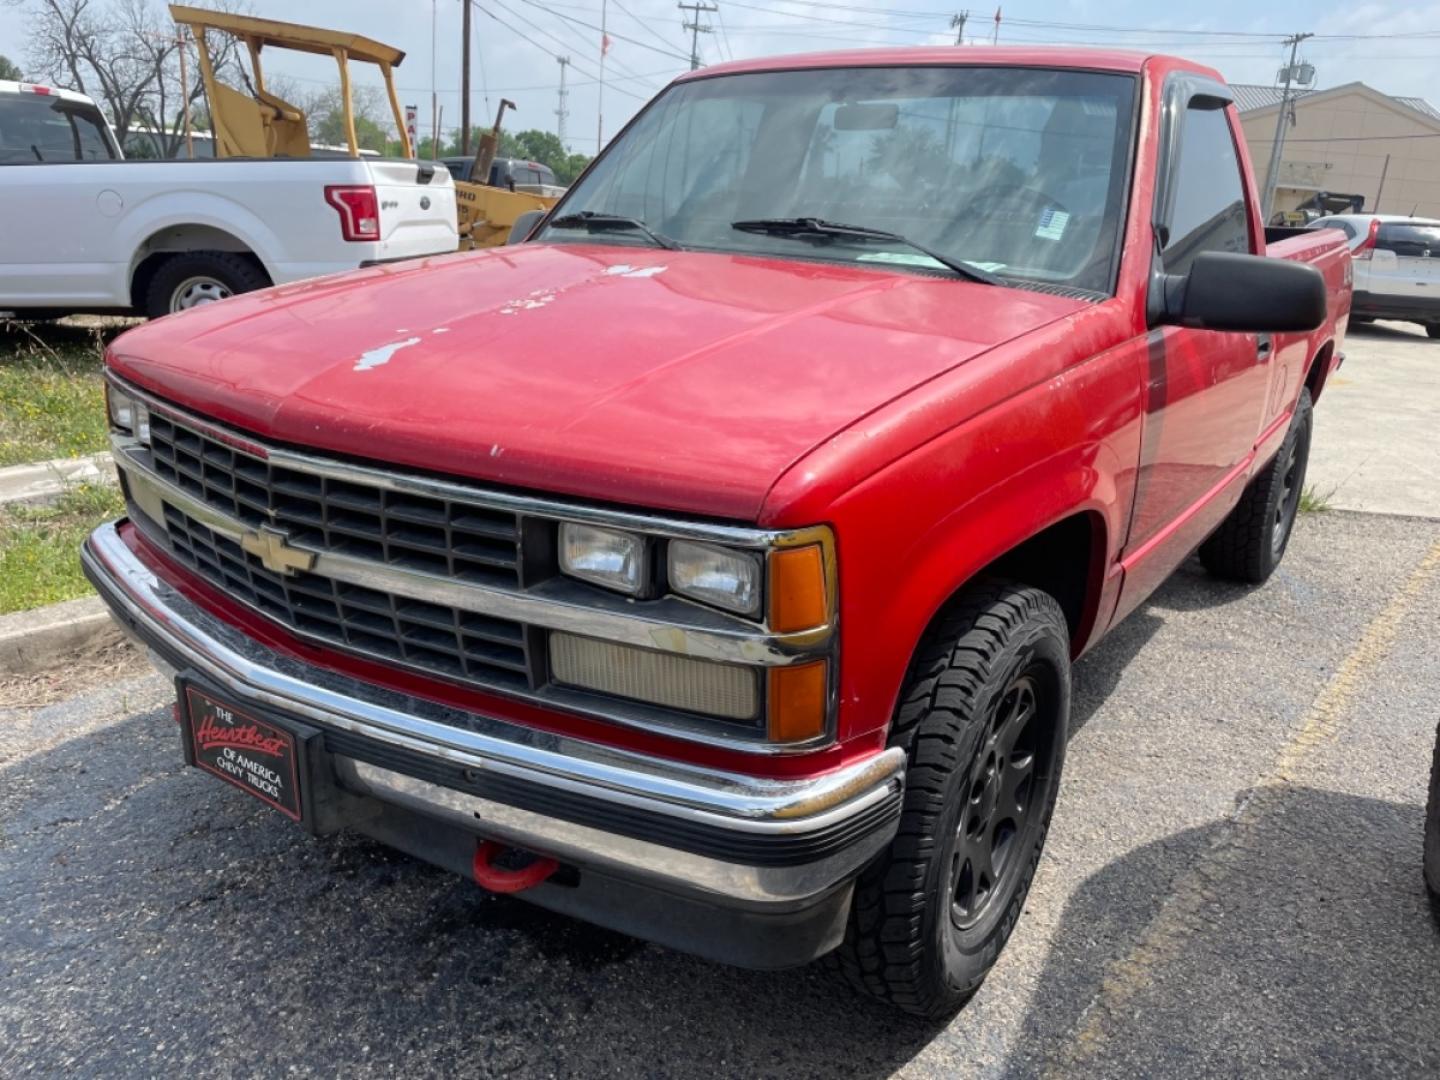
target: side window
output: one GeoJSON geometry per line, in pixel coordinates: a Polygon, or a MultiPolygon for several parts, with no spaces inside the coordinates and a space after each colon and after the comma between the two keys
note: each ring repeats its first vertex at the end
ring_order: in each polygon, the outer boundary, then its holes
{"type": "Polygon", "coordinates": [[[1166,273],[1185,273],[1198,253],[1212,251],[1248,253],[1250,249],[1248,218],[1237,152],[1224,109],[1201,109],[1192,106],[1186,110],[1182,131],[1179,158],[1175,165],[1175,191],[1168,241],[1160,256],[1166,273]]]}

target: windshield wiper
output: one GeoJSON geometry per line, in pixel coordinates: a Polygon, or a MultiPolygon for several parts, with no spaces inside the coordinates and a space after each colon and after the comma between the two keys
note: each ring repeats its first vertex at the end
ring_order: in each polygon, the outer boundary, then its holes
{"type": "Polygon", "coordinates": [[[812,217],[797,217],[741,220],[733,222],[731,227],[741,231],[799,238],[848,239],[902,244],[924,255],[961,276],[974,281],[991,285],[1001,285],[1002,281],[995,275],[973,264],[938,253],[899,234],[874,228],[838,223],[812,217]]]}
{"type": "Polygon", "coordinates": [[[682,250],[682,245],[669,237],[652,229],[641,220],[627,216],[585,210],[563,215],[548,222],[548,227],[563,229],[584,228],[591,232],[610,230],[632,230],[640,232],[658,246],[668,250],[682,250]]]}

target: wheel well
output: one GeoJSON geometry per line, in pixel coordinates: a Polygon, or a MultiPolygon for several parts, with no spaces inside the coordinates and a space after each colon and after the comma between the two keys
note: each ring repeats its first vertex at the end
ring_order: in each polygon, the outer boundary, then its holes
{"type": "Polygon", "coordinates": [[[1104,551],[1103,521],[1094,513],[1079,513],[1055,523],[1004,554],[982,569],[977,576],[1003,577],[1043,590],[1055,598],[1064,613],[1070,633],[1072,652],[1078,652],[1093,626],[1101,576],[1096,557],[1104,551]]]}
{"type": "Polygon", "coordinates": [[[1305,379],[1305,386],[1309,389],[1312,403],[1318,400],[1327,377],[1329,361],[1334,349],[1333,341],[1327,343],[1321,348],[1312,361],[1305,379]]]}
{"type": "Polygon", "coordinates": [[[272,280],[263,263],[245,243],[226,231],[212,226],[196,224],[186,224],[166,227],[151,235],[137,250],[131,276],[130,295],[132,306],[138,309],[143,307],[146,293],[155,274],[166,257],[174,254],[199,251],[223,251],[247,257],[266,275],[267,280],[272,280]]]}

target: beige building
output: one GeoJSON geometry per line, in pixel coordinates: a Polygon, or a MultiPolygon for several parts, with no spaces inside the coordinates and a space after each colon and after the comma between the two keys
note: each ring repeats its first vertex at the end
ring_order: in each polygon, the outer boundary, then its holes
{"type": "MultiPolygon", "coordinates": [[[[1364,211],[1440,217],[1440,111],[1422,99],[1389,97],[1358,81],[1322,91],[1306,93],[1294,102],[1294,124],[1288,125],[1273,207],[1277,210],[1291,209],[1318,191],[1364,195],[1364,211]]],[[[1264,183],[1275,132],[1281,90],[1268,86],[1241,85],[1232,87],[1259,185],[1264,183]]]]}

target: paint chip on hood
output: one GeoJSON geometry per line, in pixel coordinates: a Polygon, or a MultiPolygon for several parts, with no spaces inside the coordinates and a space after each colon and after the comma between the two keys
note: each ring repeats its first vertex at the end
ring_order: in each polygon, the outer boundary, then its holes
{"type": "Polygon", "coordinates": [[[367,371],[385,364],[389,362],[398,350],[417,344],[421,339],[416,335],[403,340],[389,343],[367,351],[361,354],[354,366],[353,370],[359,372],[367,371]]]}

